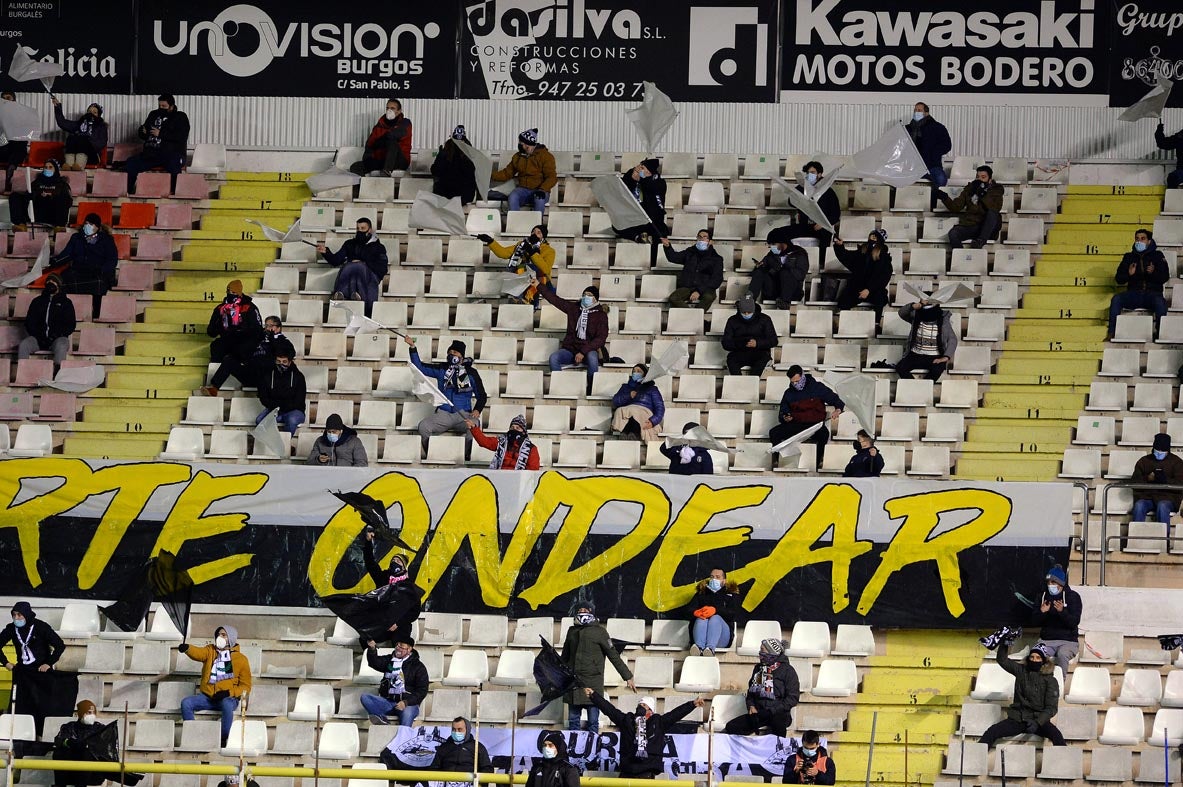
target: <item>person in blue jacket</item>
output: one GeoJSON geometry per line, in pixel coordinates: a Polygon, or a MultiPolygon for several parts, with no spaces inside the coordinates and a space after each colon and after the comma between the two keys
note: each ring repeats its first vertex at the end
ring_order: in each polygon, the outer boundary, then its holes
{"type": "Polygon", "coordinates": [[[613,409],[612,430],[628,439],[642,440],[647,442],[659,440],[658,428],[664,418],[665,408],[663,398],[655,382],[644,382],[648,369],[645,364],[636,364],[632,369],[629,378],[612,398],[613,409]]]}
{"type": "MultiPolygon", "coordinates": [[[[681,475],[713,474],[713,461],[708,450],[698,446],[669,446],[663,442],[659,447],[660,452],[670,460],[670,466],[668,472],[672,474],[681,475]]],[[[683,435],[698,427],[698,423],[688,422],[683,427],[683,435]]]]}
{"type": "Polygon", "coordinates": [[[928,171],[926,179],[930,181],[932,188],[930,199],[930,211],[935,210],[941,188],[947,184],[948,178],[944,170],[943,157],[950,152],[952,147],[951,138],[946,127],[931,117],[929,106],[923,102],[916,102],[912,119],[905,127],[916,146],[928,171]]]}
{"type": "Polygon", "coordinates": [[[429,437],[447,432],[461,432],[465,439],[465,457],[470,457],[472,440],[468,425],[470,419],[479,419],[488,399],[481,378],[470,357],[466,357],[466,343],[455,339],[448,348],[446,363],[424,363],[420,358],[413,338],[408,336],[403,339],[409,347],[410,362],[422,373],[435,381],[448,403],[441,405],[419,422],[417,429],[421,437],[423,457],[427,455],[429,437]]]}

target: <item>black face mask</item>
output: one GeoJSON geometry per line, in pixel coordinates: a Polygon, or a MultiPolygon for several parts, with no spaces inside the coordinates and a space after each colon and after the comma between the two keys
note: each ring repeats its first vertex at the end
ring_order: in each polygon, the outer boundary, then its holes
{"type": "Polygon", "coordinates": [[[524,438],[524,434],[518,431],[514,430],[510,430],[506,432],[506,437],[509,442],[515,444],[520,442],[524,438]]]}
{"type": "Polygon", "coordinates": [[[1026,667],[1027,671],[1032,672],[1039,672],[1043,666],[1043,662],[1037,662],[1028,660],[1026,663],[1026,667]]]}
{"type": "Polygon", "coordinates": [[[370,237],[370,233],[364,232],[356,232],[354,240],[359,243],[367,243],[370,237]]]}
{"type": "Polygon", "coordinates": [[[406,573],[406,569],[399,563],[395,562],[390,565],[389,571],[392,576],[400,576],[406,573]]]}
{"type": "Polygon", "coordinates": [[[635,712],[636,716],[644,718],[646,716],[647,712],[643,705],[638,704],[635,712]]]}
{"type": "Polygon", "coordinates": [[[52,296],[57,294],[59,290],[56,284],[47,284],[44,288],[46,292],[52,296]]]}

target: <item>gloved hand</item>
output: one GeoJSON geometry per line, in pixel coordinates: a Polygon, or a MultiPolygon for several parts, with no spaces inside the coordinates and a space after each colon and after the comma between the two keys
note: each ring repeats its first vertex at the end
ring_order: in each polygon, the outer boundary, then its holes
{"type": "Polygon", "coordinates": [[[1039,728],[1039,724],[1035,721],[1029,721],[1026,725],[1026,732],[1029,734],[1036,734],[1039,728]]]}
{"type": "Polygon", "coordinates": [[[543,200],[547,199],[549,195],[547,191],[541,190],[540,189],[534,191],[532,195],[534,199],[539,200],[543,200]]]}
{"type": "Polygon", "coordinates": [[[481,233],[476,236],[481,242],[486,244],[490,243],[494,241],[493,237],[487,234],[481,233]]]}
{"type": "Polygon", "coordinates": [[[182,643],[176,646],[176,650],[181,653],[186,653],[190,646],[186,643],[182,643]]]}
{"type": "Polygon", "coordinates": [[[211,698],[213,702],[219,703],[230,697],[229,691],[222,690],[215,693],[211,698]]]}

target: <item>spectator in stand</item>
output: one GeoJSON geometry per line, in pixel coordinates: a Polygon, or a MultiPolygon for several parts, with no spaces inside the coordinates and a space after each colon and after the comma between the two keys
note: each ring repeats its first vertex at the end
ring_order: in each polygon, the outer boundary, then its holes
{"type": "Polygon", "coordinates": [[[747,713],[727,722],[724,732],[734,735],[750,735],[767,727],[769,733],[786,738],[788,728],[792,722],[792,711],[799,702],[800,686],[796,671],[788,661],[783,642],[778,639],[766,639],[761,642],[758,662],[753,668],[746,694],[747,713]]]}
{"type": "Polygon", "coordinates": [[[691,648],[692,655],[714,656],[717,650],[725,648],[730,644],[733,626],[740,611],[741,595],[737,584],[727,579],[725,571],[720,567],[711,568],[708,577],[697,584],[695,594],[690,604],[691,615],[690,632],[693,644],[691,648]]]}
{"type": "Polygon", "coordinates": [[[768,299],[776,299],[776,309],[788,310],[791,302],[802,300],[804,296],[804,286],[809,270],[808,255],[804,249],[792,243],[792,235],[789,227],[779,227],[770,231],[767,237],[769,251],[752,272],[749,294],[756,302],[768,299]]]}
{"type": "Polygon", "coordinates": [[[660,161],[654,157],[642,161],[622,176],[622,181],[627,189],[635,198],[644,212],[650,219],[649,223],[625,228],[614,228],[617,237],[631,240],[637,243],[649,243],[651,247],[650,266],[656,263],[657,244],[668,234],[669,229],[665,222],[665,204],[667,185],[660,175],[660,161]]]}
{"type": "Polygon", "coordinates": [[[1031,610],[1030,624],[1040,626],[1040,645],[1046,648],[1045,660],[1053,660],[1066,675],[1070,661],[1077,656],[1079,649],[1079,624],[1082,613],[1082,601],[1078,593],[1069,587],[1066,573],[1060,565],[1055,565],[1045,574],[1046,592],[1035,594],[1039,603],[1031,610]]]}
{"type": "MultiPolygon", "coordinates": [[[[1135,465],[1131,479],[1134,484],[1183,486],[1183,460],[1171,451],[1171,436],[1166,433],[1158,433],[1154,437],[1151,453],[1140,458],[1135,465]]],[[[1144,522],[1153,510],[1156,520],[1169,526],[1172,514],[1180,509],[1180,504],[1183,499],[1183,492],[1171,490],[1136,489],[1133,494],[1135,499],[1132,521],[1144,522]]]]}
{"type": "Polygon", "coordinates": [[[864,430],[860,428],[854,441],[855,454],[849,460],[843,473],[843,477],[880,477],[885,465],[884,460],[875,445],[874,439],[864,430]]]}
{"type": "Polygon", "coordinates": [[[591,700],[585,689],[591,689],[600,694],[604,692],[605,657],[610,660],[631,691],[636,691],[633,675],[613,644],[604,625],[597,620],[594,607],[590,602],[580,602],[575,611],[574,624],[568,629],[561,654],[562,659],[575,673],[575,686],[567,697],[568,709],[568,730],[577,731],[581,729],[583,709],[587,710],[587,730],[593,734],[598,732],[600,710],[591,700]]]}
{"type": "MultiPolygon", "coordinates": [[[[809,428],[826,421],[826,406],[833,407],[829,417],[835,429],[839,417],[844,409],[844,402],[831,388],[803,371],[801,366],[794,364],[787,371],[790,383],[783,393],[778,414],[779,422],[768,432],[771,444],[776,445],[809,428]]],[[[817,467],[821,465],[824,448],[829,439],[830,431],[823,425],[804,441],[817,446],[817,467]]]]}
{"type": "Polygon", "coordinates": [[[479,421],[473,418],[466,419],[473,438],[483,448],[493,451],[494,455],[489,464],[489,469],[516,470],[540,470],[540,457],[537,447],[530,441],[526,428],[525,416],[517,415],[512,418],[506,433],[495,437],[487,435],[481,430],[479,421]]]}
{"type": "MultiPolygon", "coordinates": [[[[533,209],[541,213],[545,210],[551,189],[557,184],[556,162],[553,155],[546,146],[538,142],[538,128],[521,131],[518,140],[518,150],[511,159],[508,165],[492,174],[492,182],[499,183],[514,179],[516,186],[508,195],[509,210],[533,209]]],[[[505,199],[501,192],[493,191],[488,196],[492,199],[505,199]]]]}
{"type": "Polygon", "coordinates": [[[672,307],[678,308],[697,307],[707,311],[715,300],[724,277],[724,261],[713,245],[713,232],[706,227],[698,231],[695,244],[680,251],[673,251],[668,237],[660,238],[667,261],[683,266],[677,277],[677,288],[670,294],[669,302],[672,307]]]}
{"type": "Polygon", "coordinates": [[[749,293],[738,300],[735,314],[727,319],[721,343],[727,354],[726,362],[729,375],[739,375],[744,367],[749,367],[751,375],[760,376],[771,360],[771,351],[780,343],[770,316],[762,313],[761,307],[749,293]]]}
{"type": "MultiPolygon", "coordinates": [[[[824,264],[826,249],[831,245],[834,236],[832,232],[815,223],[800,211],[795,211],[794,222],[786,227],[789,239],[808,237],[817,239],[820,250],[820,262],[824,264]]],[[[837,231],[841,217],[841,206],[837,196],[831,187],[815,199],[825,217],[837,231]]],[[[824,166],[819,161],[809,161],[802,168],[804,182],[796,186],[796,190],[800,193],[808,195],[812,198],[816,184],[821,180],[824,173],[824,166]]]]}
{"type": "Polygon", "coordinates": [[[260,375],[257,382],[257,395],[265,410],[256,418],[256,425],[273,410],[278,409],[276,417],[280,430],[295,435],[298,426],[306,420],[306,380],[294,362],[295,350],[289,340],[276,341],[273,348],[274,364],[270,369],[260,375]]]}
{"type": "Polygon", "coordinates": [[[91,294],[93,314],[99,314],[102,298],[117,281],[118,252],[114,239],[108,227],[104,226],[97,213],[88,213],[80,230],[72,235],[62,252],[51,258],[51,263],[56,266],[64,263],[68,265],[63,276],[65,292],[73,294],[91,294]]]}
{"type": "Polygon", "coordinates": [[[977,168],[975,180],[966,185],[959,196],[953,199],[942,191],[938,191],[938,198],[950,212],[961,214],[957,225],[949,229],[948,244],[954,249],[961,248],[968,239],[971,248],[984,248],[987,242],[998,238],[1001,227],[1001,213],[1005,191],[1002,185],[993,180],[991,167],[983,165],[977,168]]]}
{"type": "Polygon", "coordinates": [[[536,759],[529,772],[525,787],[580,787],[580,769],[569,762],[567,745],[563,733],[556,731],[545,733],[540,749],[542,756],[541,760],[536,759]]]}
{"type": "Polygon", "coordinates": [[[1159,322],[1167,313],[1168,307],[1163,294],[1163,287],[1171,276],[1170,266],[1154,240],[1152,232],[1144,227],[1135,231],[1133,245],[1118,264],[1115,277],[1117,284],[1126,286],[1126,291],[1114,295],[1110,302],[1107,342],[1115,336],[1117,318],[1124,309],[1146,309],[1154,312],[1154,320],[1156,332],[1159,322]]]}
{"type": "Polygon", "coordinates": [[[644,382],[649,368],[643,364],[635,364],[632,369],[629,378],[612,398],[613,413],[611,429],[626,438],[648,442],[659,440],[658,428],[664,418],[665,408],[664,401],[655,381],[644,382]]]}
{"type": "MultiPolygon", "coordinates": [[[[663,442],[659,447],[659,451],[670,461],[669,474],[686,475],[713,475],[713,460],[708,449],[698,446],[683,445],[674,447],[663,442]]],[[[689,422],[684,425],[682,432],[683,435],[698,427],[697,423],[689,422]]]]}
{"type": "MultiPolygon", "coordinates": [[[[22,166],[27,157],[28,151],[28,142],[24,140],[11,140],[0,146],[0,163],[4,163],[5,171],[4,193],[12,192],[12,178],[18,168],[22,166]]],[[[0,100],[16,102],[15,93],[6,90],[0,93],[0,100]]]]}
{"type": "Polygon", "coordinates": [[[367,317],[372,314],[373,304],[378,300],[381,283],[389,269],[387,250],[374,232],[372,221],[368,218],[361,218],[356,221],[354,238],[344,242],[337,252],[330,252],[324,242],[318,243],[316,249],[331,267],[340,267],[334,286],[333,300],[351,299],[364,301],[364,310],[367,317]]]}
{"type": "Polygon", "coordinates": [[[249,358],[244,363],[233,355],[226,355],[212,377],[209,385],[202,388],[204,395],[217,396],[222,385],[233,375],[244,386],[257,387],[260,376],[270,370],[274,363],[274,349],[279,341],[288,341],[286,336],[282,333],[282,322],[279,316],[273,315],[264,320],[264,330],[262,338],[249,358]]]}
{"type": "Polygon", "coordinates": [[[951,313],[935,302],[923,301],[912,304],[906,304],[899,309],[899,317],[912,326],[904,346],[905,352],[895,368],[900,378],[911,377],[911,372],[924,369],[926,378],[935,381],[944,373],[956,350],[958,343],[957,332],[953,329],[951,313]]]}
{"type": "Polygon", "coordinates": [[[949,181],[944,170],[943,157],[951,151],[952,145],[949,133],[945,126],[931,117],[929,106],[923,102],[916,102],[912,119],[905,127],[916,146],[928,170],[926,177],[931,183],[930,211],[935,210],[940,190],[949,181]]]}
{"type": "Polygon", "coordinates": [[[36,351],[52,351],[55,375],[71,349],[71,336],[76,328],[75,310],[72,302],[64,292],[61,277],[51,273],[46,279],[42,292],[29,303],[24,325],[27,336],[18,344],[17,356],[18,360],[26,359],[36,351]]]}
{"type": "Polygon", "coordinates": [[[97,103],[91,103],[84,114],[77,120],[67,120],[64,115],[60,101],[55,97],[51,99],[55,109],[55,119],[58,127],[68,134],[65,145],[64,164],[62,168],[66,170],[81,171],[89,164],[99,164],[103,153],[108,143],[108,125],[103,116],[103,107],[97,103]]]}
{"type": "Polygon", "coordinates": [[[998,666],[1015,677],[1014,698],[1006,711],[1006,718],[987,728],[979,740],[990,748],[999,738],[1027,733],[1041,736],[1056,746],[1066,746],[1062,733],[1050,722],[1058,710],[1059,686],[1054,674],[1051,649],[1042,644],[1033,645],[1025,661],[1019,662],[1009,657],[1009,643],[1004,642],[998,645],[997,660],[998,666]]]}
{"type": "Polygon", "coordinates": [[[368,467],[368,461],[365,448],[355,429],[345,425],[340,415],[333,413],[328,416],[323,434],[316,439],[306,463],[315,466],[356,467],[368,467]]]}
{"type": "MultiPolygon", "coordinates": [[[[94,702],[84,698],[76,704],[76,720],[68,721],[61,725],[53,741],[53,760],[117,762],[120,749],[118,742],[118,727],[111,731],[114,737],[109,757],[97,757],[94,750],[99,746],[88,746],[89,739],[107,732],[97,718],[97,708],[94,702]]],[[[109,774],[116,785],[121,782],[116,774],[80,771],[55,771],[54,776],[54,787],[95,787],[104,783],[109,774]]],[[[143,778],[137,774],[124,774],[127,784],[133,784],[143,778]]]]}
{"type": "Polygon", "coordinates": [[[408,572],[408,562],[405,556],[396,552],[391,554],[387,570],[381,567],[376,557],[374,543],[375,535],[372,530],[367,529],[363,543],[363,563],[368,575],[378,588],[393,586],[394,592],[388,597],[383,615],[391,623],[386,629],[387,634],[361,638],[364,645],[372,639],[378,642],[389,640],[397,644],[400,640],[413,646],[413,639],[399,639],[400,637],[409,638],[416,620],[421,612],[423,592],[412,580],[408,572]]]}
{"type": "Polygon", "coordinates": [[[1168,172],[1166,179],[1167,188],[1183,188],[1183,129],[1168,137],[1165,133],[1164,125],[1160,119],[1155,132],[1155,141],[1158,148],[1164,150],[1173,151],[1177,157],[1176,167],[1174,171],[1168,172]]]}
{"type": "Polygon", "coordinates": [[[246,656],[239,650],[237,629],[231,626],[220,626],[215,630],[213,644],[206,646],[194,646],[184,643],[177,646],[177,650],[203,666],[197,694],[187,697],[181,701],[182,720],[190,721],[195,719],[195,713],[201,711],[217,711],[221,713],[221,746],[226,747],[230,730],[240,698],[250,693],[252,682],[251,669],[246,656]]]}
{"type": "Polygon", "coordinates": [[[880,320],[884,308],[889,302],[888,286],[893,274],[892,258],[887,243],[887,231],[882,229],[874,229],[869,235],[867,243],[859,246],[857,250],[847,249],[841,239],[834,240],[835,253],[839,262],[851,272],[837,300],[837,309],[848,310],[864,304],[871,306],[876,316],[876,323],[880,320]]]}
{"type": "Polygon", "coordinates": [[[386,103],[385,113],[376,121],[366,141],[362,159],[349,167],[350,171],[360,176],[375,175],[390,177],[392,172],[409,170],[411,163],[413,129],[411,121],[403,115],[401,101],[391,97],[386,103]]]}
{"type": "Polygon", "coordinates": [[[549,358],[550,371],[558,371],[569,365],[585,365],[587,372],[587,393],[590,394],[593,376],[598,371],[608,335],[608,306],[598,302],[599,291],[597,287],[589,285],[583,292],[580,300],[576,302],[562,298],[548,288],[540,288],[541,296],[565,314],[567,318],[566,331],[559,348],[549,358]]]}
{"type": "Polygon", "coordinates": [[[532,275],[532,281],[520,296],[511,296],[510,300],[516,303],[532,304],[536,310],[541,309],[541,297],[539,293],[540,288],[554,289],[550,276],[556,257],[555,249],[549,244],[547,227],[540,224],[532,228],[530,234],[514,245],[509,246],[498,243],[489,235],[481,234],[476,237],[486,244],[495,257],[508,260],[508,269],[517,275],[528,274],[532,275]]]}
{"type": "Polygon", "coordinates": [[[815,730],[807,730],[801,737],[801,746],[786,762],[784,770],[783,783],[792,784],[834,785],[836,781],[836,770],[834,762],[825,747],[820,745],[820,734],[815,730]]]}
{"type": "Polygon", "coordinates": [[[432,413],[421,420],[417,427],[422,443],[422,455],[426,457],[430,436],[450,432],[462,432],[465,439],[465,458],[470,458],[472,437],[468,429],[468,418],[479,420],[487,402],[487,397],[482,380],[470,357],[466,357],[466,344],[459,340],[453,340],[448,349],[446,363],[425,363],[420,359],[413,337],[407,336],[403,339],[409,347],[409,358],[412,365],[429,378],[434,379],[442,394],[448,399],[448,403],[437,407],[432,413]]]}
{"type": "Polygon", "coordinates": [[[466,205],[478,199],[474,163],[461,149],[456,143],[460,141],[470,145],[464,125],[457,125],[449,138],[438,150],[430,169],[433,179],[433,193],[448,198],[458,198],[466,205]]]}
{"type": "Polygon", "coordinates": [[[139,137],[145,141],[142,152],[128,159],[125,164],[128,180],[128,194],[135,194],[138,173],[162,167],[171,174],[171,189],[175,191],[177,175],[184,169],[190,125],[187,115],[177,109],[174,97],[170,94],[164,94],[158,97],[158,108],[150,113],[139,129],[139,137]]]}
{"type": "Polygon", "coordinates": [[[9,199],[11,216],[14,231],[23,232],[34,218],[38,224],[51,226],[61,233],[69,223],[69,215],[73,202],[71,187],[67,179],[61,176],[58,161],[49,158],[42,170],[31,182],[31,192],[13,192],[9,199]],[[32,216],[29,211],[31,204],[33,208],[32,216]]]}
{"type": "Polygon", "coordinates": [[[207,328],[207,335],[214,338],[209,347],[211,362],[220,363],[230,356],[240,363],[246,363],[253,355],[265,333],[261,316],[251,297],[244,294],[242,282],[236,278],[228,283],[223,301],[213,309],[207,328]]]}
{"type": "Polygon", "coordinates": [[[478,773],[494,773],[494,768],[485,745],[476,742],[471,731],[472,726],[468,719],[458,716],[452,720],[450,736],[436,747],[435,755],[427,770],[451,772],[472,772],[474,763],[478,773]]]}
{"type": "Polygon", "coordinates": [[[378,654],[375,640],[367,640],[365,656],[369,666],[383,675],[377,694],[363,693],[360,698],[361,703],[369,715],[370,723],[377,725],[390,725],[389,717],[395,717],[397,726],[411,727],[429,690],[429,674],[414,648],[415,642],[408,627],[405,631],[396,632],[393,638],[395,644],[394,651],[386,656],[378,654]]]}
{"type": "Polygon", "coordinates": [[[621,712],[593,688],[584,688],[584,692],[593,705],[607,716],[619,730],[620,777],[627,779],[654,779],[665,771],[663,754],[666,743],[666,735],[671,732],[676,724],[696,709],[705,706],[701,697],[685,702],[663,714],[656,714],[657,700],[651,696],[641,697],[634,712],[621,712]]]}
{"type": "Polygon", "coordinates": [[[17,601],[11,609],[11,622],[0,631],[0,666],[11,672],[11,713],[33,715],[37,738],[41,737],[46,715],[53,698],[54,676],[50,674],[65,650],[65,645],[61,638],[48,623],[38,618],[28,601],[17,601]],[[5,645],[13,644],[16,661],[9,661],[5,645]]]}

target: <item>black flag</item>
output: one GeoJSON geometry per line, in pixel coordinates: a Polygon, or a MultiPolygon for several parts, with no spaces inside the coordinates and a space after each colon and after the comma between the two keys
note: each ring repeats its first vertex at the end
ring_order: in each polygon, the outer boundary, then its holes
{"type": "Polygon", "coordinates": [[[152,601],[159,601],[183,637],[187,633],[193,583],[187,572],[176,567],[176,555],[162,550],[157,556],[149,559],[119,595],[115,603],[102,609],[107,618],[123,631],[135,631],[146,618],[152,601]]]}
{"type": "Polygon", "coordinates": [[[522,716],[532,716],[538,714],[552,701],[564,695],[574,687],[576,680],[573,670],[562,659],[558,652],[544,637],[540,637],[543,648],[536,657],[533,666],[533,674],[539,687],[542,701],[539,705],[526,711],[522,716]]]}
{"type": "MultiPolygon", "coordinates": [[[[401,589],[395,585],[383,585],[365,594],[343,594],[321,597],[322,603],[338,617],[359,632],[365,640],[373,639],[381,641],[390,637],[389,626],[403,617],[417,598],[416,593],[401,589]]],[[[412,586],[411,591],[418,590],[412,586]]]]}
{"type": "Polygon", "coordinates": [[[386,507],[379,501],[361,492],[351,492],[329,491],[336,497],[351,507],[358,513],[368,529],[375,533],[376,537],[381,541],[392,544],[408,551],[413,551],[411,547],[401,540],[398,536],[398,531],[391,527],[386,507]]]}

